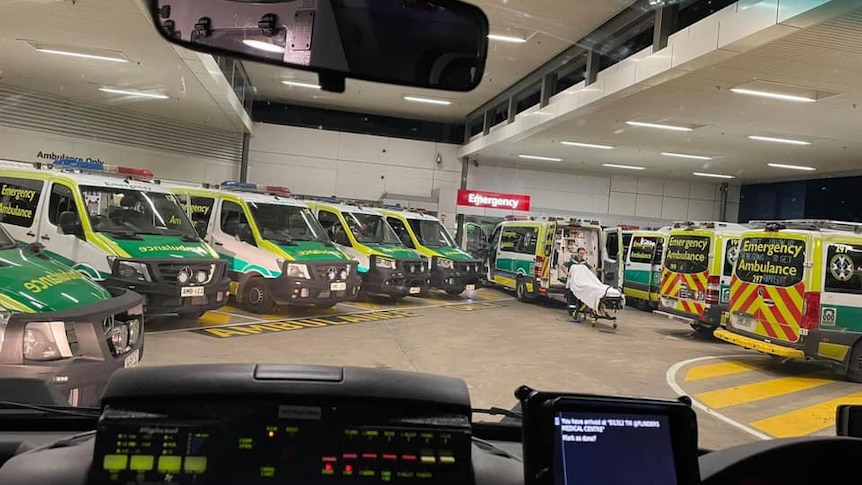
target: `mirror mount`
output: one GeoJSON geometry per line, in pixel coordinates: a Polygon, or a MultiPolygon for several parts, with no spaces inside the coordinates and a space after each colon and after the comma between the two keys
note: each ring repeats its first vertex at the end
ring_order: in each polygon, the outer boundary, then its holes
{"type": "Polygon", "coordinates": [[[318,75],[318,80],[321,90],[339,94],[344,93],[346,86],[346,77],[341,74],[329,72],[320,72],[318,75]]]}

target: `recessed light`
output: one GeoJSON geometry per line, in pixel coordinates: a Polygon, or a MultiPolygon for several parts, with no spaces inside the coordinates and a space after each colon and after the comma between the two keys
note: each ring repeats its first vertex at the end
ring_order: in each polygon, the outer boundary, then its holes
{"type": "Polygon", "coordinates": [[[97,89],[102,92],[129,96],[145,98],[152,99],[169,99],[169,96],[161,93],[147,92],[132,90],[110,88],[108,87],[101,87],[97,89]]]}
{"type": "Polygon", "coordinates": [[[670,157],[682,158],[700,160],[712,160],[712,157],[697,155],[668,152],[661,152],[662,155],[670,157]]]}
{"type": "Polygon", "coordinates": [[[296,87],[312,89],[322,89],[319,85],[308,82],[295,81],[289,80],[281,80],[282,84],[293,87],[296,87]]]}
{"type": "Polygon", "coordinates": [[[42,53],[102,61],[121,63],[129,63],[123,52],[103,49],[93,49],[56,45],[21,39],[19,39],[37,51],[42,53]]]}
{"type": "Polygon", "coordinates": [[[526,159],[546,161],[561,162],[562,160],[561,158],[551,157],[538,156],[534,155],[529,155],[521,154],[517,156],[520,158],[526,159]]]}
{"type": "Polygon", "coordinates": [[[734,179],[735,177],[733,176],[721,174],[706,173],[698,172],[693,172],[693,175],[701,177],[719,178],[724,179],[734,179]]]}
{"type": "Polygon", "coordinates": [[[495,34],[490,34],[486,37],[490,40],[492,40],[513,43],[526,43],[527,41],[526,39],[519,37],[505,35],[495,34]]]}
{"type": "Polygon", "coordinates": [[[813,167],[784,164],[774,163],[767,163],[768,166],[774,168],[788,169],[792,170],[807,171],[814,171],[817,169],[813,167]]]}
{"type": "Polygon", "coordinates": [[[635,166],[626,165],[614,164],[602,164],[604,167],[621,169],[632,170],[645,170],[645,167],[635,166]]]}
{"type": "Polygon", "coordinates": [[[268,42],[252,39],[245,39],[241,42],[247,46],[256,49],[272,53],[284,53],[284,47],[268,42]]]}
{"type": "Polygon", "coordinates": [[[752,135],[747,137],[752,140],[770,142],[786,144],[797,145],[811,145],[811,143],[806,141],[780,138],[761,136],[756,135],[752,135]]]}
{"type": "Polygon", "coordinates": [[[641,122],[633,121],[628,121],[625,123],[631,126],[651,128],[667,130],[674,131],[681,131],[688,132],[693,131],[693,128],[684,126],[662,124],[641,122]]]}
{"type": "Polygon", "coordinates": [[[406,95],[402,98],[407,101],[420,103],[440,105],[450,105],[453,103],[448,100],[429,98],[419,97],[406,95]]]}
{"type": "Polygon", "coordinates": [[[729,91],[740,94],[763,97],[780,100],[796,102],[803,102],[808,103],[815,102],[817,100],[809,97],[764,91],[740,88],[733,88],[729,91]]]}
{"type": "Polygon", "coordinates": [[[613,146],[597,144],[586,143],[567,141],[561,141],[560,143],[563,145],[589,148],[604,149],[614,149],[615,147],[613,146]]]}

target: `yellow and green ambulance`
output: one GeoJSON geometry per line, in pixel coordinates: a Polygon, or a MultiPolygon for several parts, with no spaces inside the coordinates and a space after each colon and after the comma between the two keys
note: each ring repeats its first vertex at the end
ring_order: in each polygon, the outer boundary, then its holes
{"type": "Polygon", "coordinates": [[[381,295],[397,301],[407,296],[420,296],[426,294],[430,286],[429,261],[418,252],[404,245],[398,237],[383,215],[373,208],[344,203],[336,199],[327,200],[322,199],[308,202],[318,220],[338,247],[350,257],[358,261],[358,271],[362,278],[362,291],[370,295],[381,295]]]}
{"type": "Polygon", "coordinates": [[[742,347],[787,359],[814,359],[835,364],[845,370],[848,379],[862,383],[862,223],[819,220],[789,220],[784,221],[753,221],[748,224],[753,228],[742,235],[730,291],[729,317],[726,328],[714,331],[716,337],[742,347]]]}
{"type": "Polygon", "coordinates": [[[662,268],[659,296],[659,307],[656,313],[690,325],[696,331],[713,331],[725,321],[730,295],[730,283],[740,237],[747,229],[744,225],[724,222],[675,222],[668,236],[662,268]]]}
{"type": "Polygon", "coordinates": [[[474,291],[480,283],[481,277],[482,261],[461,250],[451,235],[437,218],[420,212],[399,210],[400,208],[382,208],[380,212],[406,246],[415,249],[422,255],[430,259],[430,286],[444,291],[452,295],[459,295],[465,291],[474,291]]]}
{"type": "MultiPolygon", "coordinates": [[[[38,242],[20,245],[4,228],[0,227],[0,378],[36,378],[48,383],[73,406],[96,406],[111,373],[120,368],[137,366],[142,355],[144,340],[142,296],[123,288],[105,288],[87,278],[78,271],[47,256],[44,245],[38,242]]],[[[0,209],[8,213],[8,205],[4,202],[0,209]]]]}
{"type": "Polygon", "coordinates": [[[666,227],[653,230],[648,229],[632,231],[624,260],[623,292],[627,300],[634,302],[635,306],[645,310],[657,310],[660,296],[660,282],[665,242],[671,227],[666,227]]]}
{"type": "Polygon", "coordinates": [[[33,165],[14,162],[0,162],[0,220],[20,244],[38,242],[45,246],[45,253],[107,287],[127,288],[143,295],[146,314],[177,314],[185,318],[196,318],[209,310],[224,306],[229,294],[229,283],[224,264],[209,245],[198,236],[176,198],[165,188],[153,183],[153,174],[145,169],[122,167],[76,159],[60,159],[49,165],[33,165]]]}
{"type": "Polygon", "coordinates": [[[204,188],[199,185],[164,182],[186,208],[198,232],[214,246],[220,258],[226,262],[237,302],[242,308],[255,313],[268,313],[277,305],[312,306],[326,308],[357,298],[361,278],[357,271],[357,262],[352,260],[331,241],[307,205],[302,201],[292,198],[288,188],[227,180],[217,188],[204,188]]]}

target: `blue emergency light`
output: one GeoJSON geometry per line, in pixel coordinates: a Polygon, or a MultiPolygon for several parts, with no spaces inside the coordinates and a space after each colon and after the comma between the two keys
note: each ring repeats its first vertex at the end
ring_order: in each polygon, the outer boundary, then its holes
{"type": "Polygon", "coordinates": [[[220,186],[221,189],[226,190],[261,193],[275,195],[286,196],[290,196],[291,194],[289,189],[285,187],[264,185],[246,182],[234,181],[225,181],[220,186]]]}
{"type": "Polygon", "coordinates": [[[89,160],[73,159],[66,158],[53,161],[52,165],[56,168],[74,170],[86,171],[129,176],[134,178],[151,180],[155,177],[152,172],[146,169],[117,166],[111,165],[89,160]]]}

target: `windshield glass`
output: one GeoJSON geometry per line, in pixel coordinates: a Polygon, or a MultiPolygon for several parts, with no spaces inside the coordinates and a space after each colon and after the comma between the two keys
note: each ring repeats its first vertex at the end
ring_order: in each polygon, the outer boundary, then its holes
{"type": "Polygon", "coordinates": [[[6,229],[0,226],[0,249],[7,249],[12,248],[17,246],[17,244],[14,240],[10,235],[6,229]]]}
{"type": "Polygon", "coordinates": [[[173,235],[196,239],[197,236],[185,213],[172,194],[155,192],[94,186],[81,186],[81,191],[93,231],[97,232],[114,233],[126,233],[136,235],[173,235]]]}
{"type": "Polygon", "coordinates": [[[802,281],[804,271],[805,249],[805,240],[777,237],[748,237],[743,240],[737,257],[736,274],[739,279],[746,282],[774,286],[785,287],[792,286],[802,281]]]}
{"type": "Polygon", "coordinates": [[[452,237],[440,222],[432,220],[408,219],[410,225],[413,232],[421,245],[429,247],[457,247],[457,245],[452,237]]]}
{"type": "Polygon", "coordinates": [[[275,204],[248,202],[247,204],[263,239],[271,240],[280,243],[287,243],[305,241],[315,241],[325,243],[330,242],[325,231],[308,208],[281,204],[275,204]]]}
{"type": "Polygon", "coordinates": [[[358,242],[366,244],[386,244],[403,245],[394,231],[381,215],[351,212],[344,212],[344,217],[350,230],[358,242]]]}
{"type": "Polygon", "coordinates": [[[676,273],[687,274],[701,273],[707,271],[708,267],[711,237],[706,236],[684,235],[671,235],[668,242],[668,248],[666,252],[664,266],[669,270],[676,273]]]}

